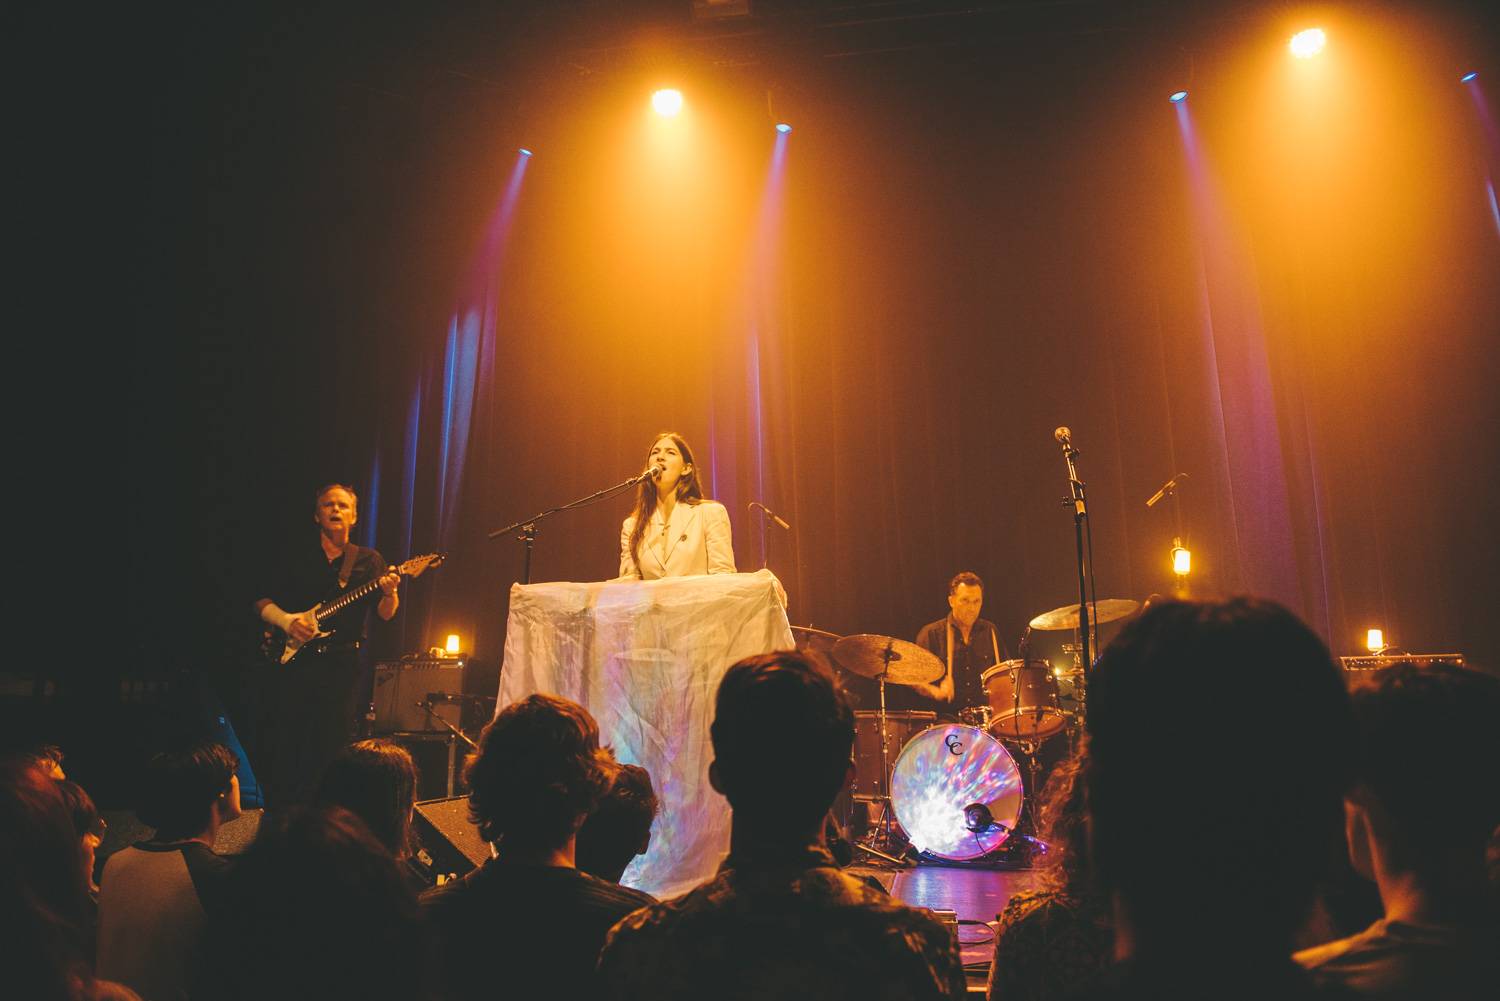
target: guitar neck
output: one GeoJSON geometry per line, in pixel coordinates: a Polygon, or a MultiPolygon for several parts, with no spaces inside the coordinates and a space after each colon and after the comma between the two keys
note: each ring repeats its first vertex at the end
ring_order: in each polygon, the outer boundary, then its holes
{"type": "Polygon", "coordinates": [[[367,597],[379,588],[378,579],[373,579],[345,593],[338,598],[321,606],[315,614],[316,619],[320,622],[327,618],[337,614],[351,605],[367,597]]]}

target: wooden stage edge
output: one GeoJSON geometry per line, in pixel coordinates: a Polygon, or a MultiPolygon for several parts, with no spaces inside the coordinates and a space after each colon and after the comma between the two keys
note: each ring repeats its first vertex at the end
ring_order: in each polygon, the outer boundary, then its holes
{"type": "Polygon", "coordinates": [[[996,918],[1013,896],[1034,888],[1036,875],[1032,869],[990,869],[953,867],[924,863],[913,868],[902,870],[852,865],[847,871],[862,876],[874,876],[898,900],[913,906],[956,911],[960,922],[973,921],[983,924],[959,924],[962,961],[965,965],[970,995],[983,995],[987,986],[988,970],[994,951],[993,935],[996,918]]]}

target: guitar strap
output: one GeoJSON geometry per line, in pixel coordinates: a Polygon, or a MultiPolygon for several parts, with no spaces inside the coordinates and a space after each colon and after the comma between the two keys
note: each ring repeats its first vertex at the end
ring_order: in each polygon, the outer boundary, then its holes
{"type": "Polygon", "coordinates": [[[341,590],[346,588],[352,574],[359,551],[359,547],[352,543],[347,543],[340,571],[338,583],[341,590]]]}

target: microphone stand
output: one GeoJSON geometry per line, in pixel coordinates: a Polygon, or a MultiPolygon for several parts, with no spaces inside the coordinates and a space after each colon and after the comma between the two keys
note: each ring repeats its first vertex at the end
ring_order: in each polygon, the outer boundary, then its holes
{"type": "Polygon", "coordinates": [[[1087,520],[1086,493],[1085,484],[1079,479],[1074,460],[1080,453],[1073,446],[1069,437],[1061,439],[1070,485],[1070,499],[1063,503],[1072,505],[1074,512],[1076,555],[1080,599],[1079,606],[1082,663],[1086,678],[1091,669],[1092,661],[1090,645],[1091,629],[1088,599],[1084,535],[1087,520]]]}
{"type": "Polygon", "coordinates": [[[478,745],[460,729],[441,716],[436,713],[431,699],[414,703],[414,705],[425,712],[430,719],[440,724],[468,746],[471,750],[477,753],[479,749],[478,745]]]}
{"type": "Polygon", "coordinates": [[[516,538],[524,543],[525,549],[522,584],[530,584],[531,561],[538,523],[555,514],[587,505],[614,495],[651,477],[653,469],[579,499],[543,511],[535,515],[489,533],[487,538],[491,540],[517,532],[516,538]]]}
{"type": "Polygon", "coordinates": [[[790,526],[782,519],[760,502],[756,501],[750,501],[747,506],[747,510],[759,509],[762,513],[761,532],[762,570],[768,567],[770,545],[766,542],[768,534],[765,530],[765,521],[771,521],[786,531],[790,531],[790,526]]]}

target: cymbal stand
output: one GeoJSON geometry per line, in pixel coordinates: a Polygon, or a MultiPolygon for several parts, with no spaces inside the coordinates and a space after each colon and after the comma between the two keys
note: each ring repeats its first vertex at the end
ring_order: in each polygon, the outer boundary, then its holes
{"type": "Polygon", "coordinates": [[[888,850],[893,844],[892,827],[894,821],[890,785],[892,777],[888,751],[888,721],[886,697],[886,676],[895,651],[888,645],[883,656],[885,668],[877,678],[879,693],[879,738],[881,753],[882,790],[878,797],[881,807],[878,821],[872,825],[866,841],[856,843],[855,847],[877,857],[897,865],[906,866],[907,862],[875,847],[871,842],[877,843],[888,850]]]}

